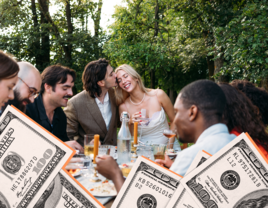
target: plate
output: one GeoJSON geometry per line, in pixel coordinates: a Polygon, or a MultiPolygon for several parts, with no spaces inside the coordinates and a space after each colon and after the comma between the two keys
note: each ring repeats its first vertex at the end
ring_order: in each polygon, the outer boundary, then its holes
{"type": "Polygon", "coordinates": [[[101,183],[100,184],[93,187],[89,189],[89,191],[93,196],[98,197],[112,197],[117,195],[117,193],[115,187],[113,183],[108,181],[105,181],[101,183]]]}

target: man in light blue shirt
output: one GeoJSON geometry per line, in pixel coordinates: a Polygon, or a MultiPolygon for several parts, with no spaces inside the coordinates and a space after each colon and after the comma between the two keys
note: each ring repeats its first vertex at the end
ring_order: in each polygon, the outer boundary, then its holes
{"type": "Polygon", "coordinates": [[[184,143],[195,143],[195,144],[179,153],[174,163],[166,156],[164,160],[157,160],[157,162],[164,165],[180,175],[184,176],[196,155],[200,150],[204,150],[213,155],[236,137],[235,135],[229,134],[227,126],[221,123],[222,119],[222,115],[226,104],[226,99],[224,94],[220,87],[214,82],[206,80],[199,80],[188,85],[182,89],[175,103],[174,107],[176,114],[174,121],[179,135],[180,141],[184,143]]]}
{"type": "Polygon", "coordinates": [[[215,124],[208,128],[200,135],[195,144],[179,153],[176,159],[172,165],[171,164],[170,170],[171,170],[183,176],[184,176],[195,157],[200,150],[204,150],[209,153],[213,155],[217,152],[236,137],[235,135],[229,133],[227,126],[223,124],[218,123],[220,124],[215,124]]]}

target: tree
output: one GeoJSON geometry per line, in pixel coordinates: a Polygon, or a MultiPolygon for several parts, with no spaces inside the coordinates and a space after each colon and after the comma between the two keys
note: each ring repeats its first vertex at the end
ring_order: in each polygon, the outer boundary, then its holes
{"type": "Polygon", "coordinates": [[[75,93],[82,90],[82,85],[80,79],[84,68],[88,62],[104,55],[102,51],[102,46],[108,37],[104,34],[99,25],[100,21],[101,5],[100,7],[101,0],[97,3],[87,0],[62,0],[58,1],[38,0],[25,0],[21,1],[11,0],[4,0],[0,2],[0,20],[2,32],[0,35],[0,49],[4,50],[15,55],[16,59],[32,62],[41,71],[49,65],[59,63],[70,67],[76,70],[78,79],[75,84],[75,93]],[[95,33],[93,38],[88,29],[87,20],[93,16],[97,16],[95,27],[95,33]],[[49,11],[49,7],[57,7],[57,11],[53,14],[49,11]]]}
{"type": "Polygon", "coordinates": [[[133,66],[143,77],[145,84],[151,88],[160,87],[170,93],[170,97],[174,98],[177,91],[192,80],[206,77],[205,49],[203,46],[203,39],[200,34],[194,33],[189,34],[190,31],[186,28],[179,12],[175,10],[176,1],[142,0],[128,1],[128,8],[118,7],[114,15],[115,23],[111,26],[112,32],[111,38],[104,46],[105,52],[109,57],[114,65],[119,65],[123,63],[127,63],[133,66]],[[187,37],[188,35],[192,37],[192,40],[187,37]],[[180,77],[179,81],[176,77],[180,77]]]}
{"type": "Polygon", "coordinates": [[[260,1],[247,1],[244,7],[241,11],[241,14],[232,19],[225,27],[218,27],[215,29],[216,39],[216,44],[221,45],[224,49],[224,56],[226,60],[226,64],[223,67],[220,73],[225,74],[230,74],[232,79],[246,79],[263,85],[268,89],[266,84],[268,75],[268,40],[267,36],[268,28],[268,9],[266,0],[262,0],[260,1]]]}

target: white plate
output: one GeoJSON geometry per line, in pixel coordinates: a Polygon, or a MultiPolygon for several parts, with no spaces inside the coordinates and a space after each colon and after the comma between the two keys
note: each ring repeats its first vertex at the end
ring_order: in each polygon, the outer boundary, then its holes
{"type": "MultiPolygon", "coordinates": [[[[99,184],[89,189],[89,191],[93,196],[98,197],[112,197],[117,195],[117,192],[116,191],[112,191],[109,193],[100,193],[95,191],[91,191],[92,188],[94,188],[98,187],[102,185],[102,183],[99,184]]],[[[115,185],[111,182],[107,182],[111,185],[113,186],[115,185]]]]}

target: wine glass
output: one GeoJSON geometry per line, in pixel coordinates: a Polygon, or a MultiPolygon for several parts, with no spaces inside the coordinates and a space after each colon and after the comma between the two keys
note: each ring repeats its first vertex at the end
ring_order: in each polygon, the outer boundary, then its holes
{"type": "Polygon", "coordinates": [[[173,147],[173,141],[171,144],[170,139],[171,138],[176,136],[176,132],[172,130],[168,129],[166,129],[163,131],[163,135],[167,137],[169,140],[167,147],[168,149],[172,149],[173,147]]]}

